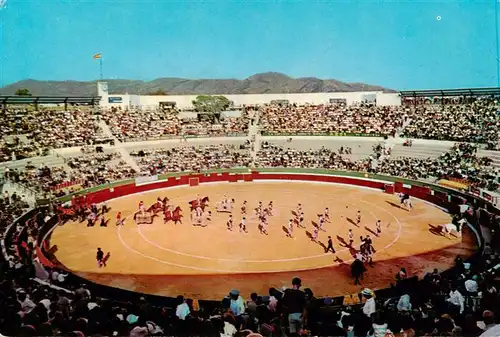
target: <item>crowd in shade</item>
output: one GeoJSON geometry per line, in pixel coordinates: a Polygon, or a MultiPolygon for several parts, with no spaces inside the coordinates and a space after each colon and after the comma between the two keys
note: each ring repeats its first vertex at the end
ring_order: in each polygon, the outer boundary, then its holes
{"type": "Polygon", "coordinates": [[[288,286],[270,289],[266,294],[243,294],[235,288],[219,301],[206,302],[181,296],[161,303],[143,297],[123,302],[115,296],[107,296],[94,285],[82,284],[80,280],[57,269],[43,270],[33,254],[32,245],[26,243],[47,220],[46,214],[36,214],[28,223],[29,231],[18,230],[7,252],[8,258],[0,257],[0,306],[0,333],[7,336],[127,336],[134,337],[157,336],[203,336],[232,337],[281,336],[410,337],[421,336],[492,337],[500,335],[500,298],[495,280],[500,258],[489,245],[467,262],[457,257],[453,268],[443,273],[431,269],[417,281],[412,273],[403,268],[395,276],[392,288],[376,291],[363,287],[355,303],[344,306],[338,299],[315,297],[314,290],[307,287],[307,280],[293,278],[288,286]]]}
{"type": "Polygon", "coordinates": [[[252,161],[248,145],[216,144],[218,145],[192,146],[183,146],[166,149],[151,149],[131,152],[131,155],[135,157],[140,169],[140,174],[160,174],[178,172],[192,171],[196,172],[210,170],[249,167],[252,161]]]}
{"type": "Polygon", "coordinates": [[[315,150],[299,150],[265,143],[257,154],[256,167],[275,167],[312,168],[357,171],[384,174],[412,179],[445,179],[454,178],[466,180],[475,186],[495,191],[499,188],[498,178],[500,171],[490,166],[492,159],[476,156],[477,146],[467,143],[456,143],[452,149],[435,159],[429,158],[424,159],[410,157],[390,158],[390,150],[379,146],[374,149],[374,154],[368,158],[357,160],[352,160],[347,156],[323,147],[315,150]]]}
{"type": "Polygon", "coordinates": [[[463,104],[437,105],[421,105],[410,109],[409,115],[410,121],[403,131],[403,136],[413,138],[444,140],[479,143],[489,144],[492,148],[496,148],[500,126],[500,115],[497,102],[487,98],[480,98],[474,101],[463,104]]]}
{"type": "Polygon", "coordinates": [[[371,104],[348,105],[341,103],[336,104],[314,105],[265,105],[261,108],[260,119],[260,124],[263,131],[269,134],[288,134],[307,133],[316,134],[341,133],[385,135],[394,135],[399,127],[401,127],[404,119],[407,115],[407,109],[403,107],[389,106],[378,106],[371,104]]]}
{"type": "Polygon", "coordinates": [[[239,117],[223,117],[216,123],[193,116],[182,118],[179,117],[179,111],[166,113],[165,111],[157,110],[133,110],[110,109],[102,111],[102,117],[108,125],[113,135],[122,141],[128,141],[154,139],[160,139],[183,136],[204,136],[208,137],[221,136],[232,134],[246,134],[248,127],[248,120],[244,113],[239,117]]]}

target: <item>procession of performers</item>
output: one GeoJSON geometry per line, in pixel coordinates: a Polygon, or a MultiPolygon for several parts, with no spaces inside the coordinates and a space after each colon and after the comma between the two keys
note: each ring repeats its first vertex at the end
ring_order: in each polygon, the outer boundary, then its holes
{"type": "MultiPolygon", "coordinates": [[[[228,231],[236,230],[240,233],[244,234],[249,232],[248,219],[256,219],[258,232],[263,235],[269,235],[269,217],[275,216],[275,211],[273,201],[269,201],[265,207],[263,201],[258,201],[255,208],[250,208],[246,199],[241,203],[239,220],[235,220],[234,211],[236,204],[234,199],[225,195],[216,205],[216,211],[220,213],[228,213],[226,225],[228,231]]],[[[91,227],[97,225],[104,227],[108,226],[104,215],[110,211],[105,202],[100,204],[90,203],[84,195],[80,197],[73,197],[70,207],[58,207],[60,217],[78,217],[82,222],[87,220],[87,226],[91,227]]],[[[137,216],[154,216],[158,213],[164,214],[164,224],[172,220],[174,224],[181,223],[182,211],[180,207],[172,205],[167,197],[162,200],[159,196],[155,203],[149,207],[141,200],[138,205],[138,209],[134,214],[134,221],[137,216]]],[[[360,237],[359,247],[355,242],[353,230],[349,229],[343,246],[354,249],[353,256],[355,260],[372,265],[375,250],[371,236],[360,237]]],[[[211,222],[212,214],[209,208],[209,197],[201,197],[198,193],[195,199],[189,203],[191,207],[191,225],[205,227],[211,222]]],[[[322,244],[319,237],[321,232],[327,232],[325,226],[333,222],[327,206],[323,212],[317,215],[317,222],[313,224],[312,232],[306,232],[310,237],[312,242],[322,245],[326,253],[336,253],[331,236],[327,239],[328,246],[322,244]]],[[[295,238],[296,230],[301,229],[306,229],[304,212],[302,204],[298,203],[296,207],[290,210],[292,215],[283,226],[286,237],[295,238]]],[[[410,197],[407,193],[399,193],[400,202],[408,210],[412,209],[410,197]]],[[[370,232],[377,237],[382,236],[382,220],[377,220],[374,227],[370,232]]],[[[119,211],[116,215],[116,226],[124,226],[126,218],[119,211]]],[[[353,224],[360,228],[362,221],[361,211],[357,210],[353,224]]]]}

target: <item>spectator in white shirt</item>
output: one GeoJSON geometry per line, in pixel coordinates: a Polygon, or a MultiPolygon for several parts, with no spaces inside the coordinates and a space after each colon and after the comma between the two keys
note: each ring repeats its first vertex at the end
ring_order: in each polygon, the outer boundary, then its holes
{"type": "Polygon", "coordinates": [[[58,278],[59,274],[55,269],[53,272],[52,270],[51,279],[55,284],[58,280],[58,278]]]}
{"type": "Polygon", "coordinates": [[[399,300],[397,306],[398,311],[407,311],[407,312],[411,311],[412,307],[410,300],[410,296],[406,294],[404,295],[402,295],[399,300]]]}
{"type": "Polygon", "coordinates": [[[20,290],[17,295],[18,299],[19,304],[20,303],[22,310],[26,313],[30,313],[36,306],[34,302],[29,299],[29,298],[24,290],[20,290]]]}
{"type": "Polygon", "coordinates": [[[464,310],[464,298],[455,285],[452,285],[449,297],[446,301],[450,303],[451,308],[450,309],[458,311],[462,314],[464,310]]]}
{"type": "Polygon", "coordinates": [[[467,295],[472,296],[476,296],[478,291],[477,276],[475,275],[470,279],[466,280],[464,284],[465,286],[465,288],[468,293],[467,295]]]}
{"type": "Polygon", "coordinates": [[[228,319],[225,319],[224,322],[224,326],[223,330],[224,330],[223,334],[221,334],[221,336],[226,337],[230,337],[234,336],[237,332],[237,330],[235,326],[229,322],[228,323],[228,319]]]}
{"type": "Polygon", "coordinates": [[[370,289],[366,288],[360,293],[366,298],[366,302],[363,307],[363,312],[366,316],[370,317],[372,314],[376,312],[376,307],[375,300],[373,296],[373,292],[370,289]]]}
{"type": "Polygon", "coordinates": [[[190,314],[190,310],[188,305],[186,302],[186,301],[183,296],[181,296],[181,295],[177,297],[178,301],[179,304],[177,305],[176,312],[176,316],[181,320],[185,320],[188,315],[190,314]]]}

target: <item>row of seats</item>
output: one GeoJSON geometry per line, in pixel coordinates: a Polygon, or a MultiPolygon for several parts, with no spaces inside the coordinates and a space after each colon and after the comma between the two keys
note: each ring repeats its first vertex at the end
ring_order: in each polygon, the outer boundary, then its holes
{"type": "Polygon", "coordinates": [[[336,170],[368,172],[402,177],[410,179],[422,179],[434,182],[440,179],[453,179],[466,180],[474,186],[498,192],[499,186],[500,167],[492,165],[494,161],[480,153],[475,145],[467,143],[457,143],[448,147],[440,147],[432,152],[423,152],[423,147],[405,147],[409,153],[402,152],[404,148],[384,143],[370,142],[341,146],[334,142],[329,143],[293,140],[280,142],[262,141],[259,150],[253,155],[250,142],[239,142],[200,144],[181,143],[171,144],[172,147],[132,148],[130,152],[132,163],[128,163],[119,152],[89,153],[74,157],[67,157],[62,165],[52,166],[45,165],[6,169],[6,175],[10,180],[37,191],[45,197],[65,195],[79,189],[86,188],[119,180],[131,179],[136,177],[181,172],[199,172],[211,170],[256,167],[314,168],[336,170]],[[69,181],[76,183],[57,190],[55,186],[68,185],[69,181]]]}

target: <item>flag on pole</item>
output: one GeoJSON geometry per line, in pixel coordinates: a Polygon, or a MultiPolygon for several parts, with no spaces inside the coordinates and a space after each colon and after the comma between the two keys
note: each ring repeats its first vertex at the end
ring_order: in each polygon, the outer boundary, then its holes
{"type": "Polygon", "coordinates": [[[98,53],[93,55],[93,59],[102,59],[102,57],[101,53],[98,53]]]}

